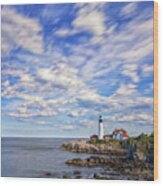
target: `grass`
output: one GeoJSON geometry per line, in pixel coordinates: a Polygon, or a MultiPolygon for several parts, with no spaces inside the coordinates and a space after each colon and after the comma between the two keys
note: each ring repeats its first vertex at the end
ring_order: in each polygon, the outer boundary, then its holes
{"type": "Polygon", "coordinates": [[[130,137],[127,139],[122,141],[115,139],[111,139],[107,141],[99,139],[93,140],[94,141],[89,141],[89,143],[94,144],[106,144],[111,145],[115,147],[125,146],[123,145],[126,144],[135,144],[140,149],[144,152],[148,152],[153,150],[154,146],[154,134],[152,133],[151,135],[147,135],[142,133],[142,134],[136,137],[130,137]]]}

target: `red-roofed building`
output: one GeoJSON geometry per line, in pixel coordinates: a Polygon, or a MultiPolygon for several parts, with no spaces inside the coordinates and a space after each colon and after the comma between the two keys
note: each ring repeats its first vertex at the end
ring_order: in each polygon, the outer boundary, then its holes
{"type": "Polygon", "coordinates": [[[90,136],[90,140],[94,142],[98,139],[98,135],[93,134],[95,135],[90,136]]]}
{"type": "Polygon", "coordinates": [[[123,133],[123,140],[128,138],[129,137],[127,133],[123,133]]]}
{"type": "Polygon", "coordinates": [[[127,130],[121,129],[115,129],[112,134],[113,135],[113,139],[117,139],[122,140],[127,139],[129,137],[126,131],[127,130]]]}
{"type": "Polygon", "coordinates": [[[120,129],[123,133],[127,133],[126,130],[122,129],[120,129]]]}
{"type": "Polygon", "coordinates": [[[112,135],[107,135],[109,134],[105,135],[104,136],[104,140],[106,141],[110,141],[108,140],[112,139],[112,135]]]}

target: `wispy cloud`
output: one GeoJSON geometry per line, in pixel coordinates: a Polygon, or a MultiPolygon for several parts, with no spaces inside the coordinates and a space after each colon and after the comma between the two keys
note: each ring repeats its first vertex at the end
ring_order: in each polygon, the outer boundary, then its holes
{"type": "Polygon", "coordinates": [[[42,53],[43,51],[43,41],[41,35],[41,30],[42,32],[41,26],[38,21],[34,19],[30,19],[22,15],[17,13],[14,9],[6,7],[3,7],[2,12],[2,55],[6,55],[10,53],[14,48],[14,50],[20,47],[31,52],[36,53],[42,53]]]}
{"type": "Polygon", "coordinates": [[[23,10],[24,5],[20,6],[19,10],[22,8],[21,14],[16,7],[6,6],[2,7],[2,114],[10,120],[14,120],[23,122],[27,124],[31,123],[41,127],[51,126],[58,129],[60,133],[64,135],[64,131],[70,131],[83,132],[82,135],[90,133],[96,130],[97,119],[99,114],[103,114],[106,127],[113,121],[115,127],[123,127],[124,123],[126,128],[133,134],[138,125],[143,125],[140,131],[150,132],[154,129],[152,127],[153,109],[153,14],[152,3],[144,3],[130,3],[118,4],[117,8],[114,3],[78,3],[80,4],[50,5],[41,5],[40,11],[32,12],[23,10]],[[116,16],[112,11],[112,5],[117,12],[116,16]],[[84,132],[84,127],[89,130],[84,132]],[[139,8],[144,11],[139,12],[139,8]]]}
{"type": "Polygon", "coordinates": [[[122,8],[120,13],[122,17],[123,16],[125,17],[129,17],[133,16],[134,13],[136,13],[137,5],[138,4],[134,2],[130,2],[132,3],[129,3],[122,8]]]}

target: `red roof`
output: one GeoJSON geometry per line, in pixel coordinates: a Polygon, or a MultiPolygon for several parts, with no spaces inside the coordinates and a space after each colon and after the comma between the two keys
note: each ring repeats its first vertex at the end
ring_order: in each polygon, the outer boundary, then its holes
{"type": "Polygon", "coordinates": [[[124,133],[127,133],[126,130],[122,129],[120,130],[124,133]]]}
{"type": "Polygon", "coordinates": [[[116,129],[112,132],[120,132],[118,131],[120,130],[116,129]]]}
{"type": "Polygon", "coordinates": [[[128,137],[127,133],[123,133],[123,137],[128,137]]]}
{"type": "Polygon", "coordinates": [[[116,129],[112,132],[115,133],[123,132],[123,134],[127,134],[126,130],[122,129],[116,129]]]}
{"type": "Polygon", "coordinates": [[[97,135],[93,135],[89,138],[98,138],[98,136],[97,135]]]}

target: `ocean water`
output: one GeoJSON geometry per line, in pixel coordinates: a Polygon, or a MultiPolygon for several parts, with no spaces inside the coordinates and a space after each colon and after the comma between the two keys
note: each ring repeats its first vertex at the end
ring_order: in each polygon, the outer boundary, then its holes
{"type": "Polygon", "coordinates": [[[102,172],[100,171],[104,170],[100,167],[91,168],[71,166],[66,164],[66,160],[76,158],[86,158],[92,155],[88,154],[81,154],[65,151],[60,148],[61,144],[65,143],[65,142],[77,140],[78,139],[48,138],[2,138],[1,143],[1,175],[4,177],[45,177],[60,178],[67,177],[76,178],[75,172],[80,171],[80,177],[89,179],[93,178],[94,173],[102,172]]]}

